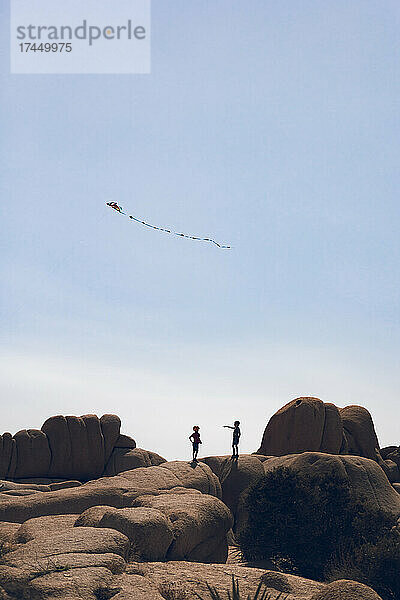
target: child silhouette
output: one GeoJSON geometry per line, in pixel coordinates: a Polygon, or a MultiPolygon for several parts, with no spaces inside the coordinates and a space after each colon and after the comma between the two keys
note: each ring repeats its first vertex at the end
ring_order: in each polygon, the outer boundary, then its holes
{"type": "Polygon", "coordinates": [[[240,423],[239,421],[235,421],[233,427],[229,425],[222,426],[233,430],[232,449],[232,459],[236,459],[237,460],[239,456],[238,449],[239,441],[241,434],[240,428],[239,427],[240,423]]]}
{"type": "Polygon", "coordinates": [[[200,437],[199,430],[199,426],[193,426],[193,433],[189,436],[189,440],[192,442],[193,450],[193,462],[198,462],[197,459],[198,452],[199,448],[199,444],[201,444],[202,443],[200,437]]]}

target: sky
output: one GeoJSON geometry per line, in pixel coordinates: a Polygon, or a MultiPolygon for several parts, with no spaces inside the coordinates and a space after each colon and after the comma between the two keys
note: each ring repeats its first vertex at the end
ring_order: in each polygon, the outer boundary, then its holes
{"type": "Polygon", "coordinates": [[[9,6],[1,0],[0,97],[1,282],[0,313],[1,432],[40,427],[46,418],[58,414],[116,413],[122,418],[122,432],[134,437],[138,445],[172,459],[190,457],[189,435],[194,424],[200,425],[203,455],[230,453],[231,432],[221,427],[240,419],[242,430],[241,452],[257,451],[267,421],[277,409],[298,396],[313,396],[340,406],[359,404],[371,411],[381,446],[398,443],[400,297],[399,175],[400,5],[393,0],[279,0],[152,1],[152,73],[147,75],[11,75],[9,65],[9,6]],[[116,200],[127,212],[153,223],[232,244],[232,251],[151,231],[105,207],[109,200],[116,200]]]}

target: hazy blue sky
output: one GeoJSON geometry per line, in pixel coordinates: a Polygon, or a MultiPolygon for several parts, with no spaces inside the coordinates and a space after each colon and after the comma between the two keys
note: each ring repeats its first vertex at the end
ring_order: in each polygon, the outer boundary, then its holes
{"type": "Polygon", "coordinates": [[[204,455],[230,452],[230,433],[220,427],[238,418],[243,424],[243,451],[256,451],[269,416],[283,404],[300,395],[312,395],[338,405],[361,404],[371,410],[382,446],[398,442],[399,365],[399,178],[400,3],[390,0],[278,0],[167,0],[152,0],[152,75],[9,75],[7,1],[0,0],[1,40],[1,259],[2,267],[1,324],[1,431],[40,427],[48,415],[115,412],[122,417],[123,431],[135,437],[139,446],[154,450],[170,458],[190,456],[188,436],[194,423],[201,425],[204,455]],[[208,234],[235,247],[231,252],[151,231],[104,207],[107,200],[116,199],[130,214],[197,235],[208,234]]]}

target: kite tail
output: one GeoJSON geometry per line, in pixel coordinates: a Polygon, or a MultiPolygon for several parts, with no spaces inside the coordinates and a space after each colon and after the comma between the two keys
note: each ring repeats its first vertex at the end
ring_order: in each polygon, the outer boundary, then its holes
{"type": "MultiPolygon", "coordinates": [[[[202,237],[194,236],[183,233],[176,232],[167,228],[155,226],[144,221],[134,216],[130,215],[129,216],[130,219],[149,228],[167,233],[173,235],[197,241],[209,242],[215,245],[221,249],[231,249],[231,245],[223,245],[211,238],[202,237]]],[[[126,215],[126,213],[122,211],[122,208],[116,203],[105,203],[109,206],[121,214],[126,215]]]]}

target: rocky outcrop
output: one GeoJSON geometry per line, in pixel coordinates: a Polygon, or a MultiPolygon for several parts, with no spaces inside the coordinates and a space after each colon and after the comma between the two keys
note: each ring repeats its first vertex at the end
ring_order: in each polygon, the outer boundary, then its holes
{"type": "Polygon", "coordinates": [[[317,451],[335,454],[339,454],[342,445],[343,431],[341,417],[338,408],[332,404],[325,403],[317,398],[310,397],[296,398],[284,406],[273,415],[266,427],[258,454],[279,456],[307,451],[317,451]]]}
{"type": "Polygon", "coordinates": [[[218,456],[206,457],[200,461],[208,465],[216,476],[218,477],[221,485],[223,502],[229,507],[233,515],[236,516],[237,507],[242,494],[247,488],[264,474],[264,469],[261,460],[255,456],[249,455],[241,455],[238,460],[232,460],[230,456],[218,456]]]}
{"type": "Polygon", "coordinates": [[[355,498],[364,499],[370,505],[395,515],[400,515],[400,498],[389,482],[384,472],[375,461],[361,457],[353,456],[338,456],[321,453],[306,452],[301,454],[269,458],[263,462],[265,473],[277,467],[284,466],[306,473],[329,473],[333,471],[341,478],[349,483],[352,494],[355,498]]]}
{"type": "MultiPolygon", "coordinates": [[[[130,572],[135,572],[139,569],[142,575],[141,579],[150,582],[153,593],[158,589],[161,597],[155,596],[127,596],[134,599],[149,598],[160,600],[164,597],[194,598],[198,595],[205,599],[210,597],[207,584],[215,588],[222,598],[227,597],[227,590],[232,590],[232,574],[238,582],[240,594],[242,598],[253,597],[260,582],[264,583],[267,596],[273,599],[280,597],[285,598],[288,594],[288,600],[316,600],[317,594],[327,592],[332,593],[333,584],[328,585],[288,574],[278,573],[257,568],[229,565],[210,565],[198,563],[178,562],[170,562],[164,563],[151,563],[128,566],[126,572],[119,578],[123,582],[128,582],[132,576],[130,572]]],[[[381,600],[379,596],[369,587],[351,582],[360,594],[357,596],[343,595],[342,600],[381,600]]],[[[337,600],[338,597],[328,595],[325,600],[337,600]]],[[[346,586],[342,585],[342,589],[347,593],[346,586]]]]}
{"type": "Polygon", "coordinates": [[[387,470],[387,474],[390,481],[395,482],[400,482],[400,447],[395,446],[391,446],[380,450],[380,454],[386,466],[385,471],[387,470]]]}
{"type": "MultiPolygon", "coordinates": [[[[40,558],[38,543],[41,549],[51,538],[48,548],[53,551],[54,539],[64,540],[58,537],[62,532],[68,541],[64,552],[74,552],[71,540],[76,539],[71,532],[72,527],[80,531],[86,528],[100,530],[97,535],[104,531],[115,530],[126,536],[130,543],[124,555],[127,560],[163,560],[167,559],[209,562],[225,562],[227,555],[227,533],[233,524],[230,512],[222,502],[214,497],[202,494],[196,490],[186,490],[182,488],[174,493],[167,493],[154,496],[145,495],[137,499],[134,507],[118,509],[107,506],[96,506],[85,511],[80,515],[62,515],[46,516],[27,520],[15,530],[13,524],[0,533],[0,541],[13,542],[17,549],[7,554],[6,564],[13,566],[21,566],[15,562],[24,552],[29,554],[31,547],[40,558]],[[36,540],[36,544],[29,544],[32,540],[36,540]]],[[[84,539],[94,540],[82,533],[84,539]]],[[[82,551],[88,551],[84,546],[82,551]]]]}
{"type": "MultiPolygon", "coordinates": [[[[93,512],[90,516],[90,526],[94,526],[100,528],[110,528],[121,532],[129,539],[130,545],[129,558],[146,561],[160,561],[165,560],[167,552],[174,539],[172,524],[161,511],[151,508],[130,508],[116,509],[109,507],[95,507],[103,510],[97,512],[97,519],[94,519],[93,509],[88,510],[93,512]]],[[[88,523],[87,515],[84,513],[77,519],[76,524],[84,523],[88,523]]]]}
{"type": "Polygon", "coordinates": [[[134,452],[137,443],[128,436],[119,434],[121,423],[119,417],[111,415],[104,415],[99,419],[96,415],[70,416],[55,416],[47,419],[40,430],[31,429],[18,431],[13,437],[10,433],[4,433],[0,438],[0,479],[17,480],[36,479],[38,484],[47,479],[46,483],[51,483],[61,479],[72,479],[84,482],[99,477],[103,474],[112,475],[128,469],[151,464],[160,464],[165,460],[154,453],[134,452]]]}
{"type": "Polygon", "coordinates": [[[168,549],[166,556],[166,560],[187,560],[195,562],[209,562],[226,563],[228,552],[226,536],[233,524],[232,514],[224,503],[214,497],[198,493],[172,493],[153,496],[148,495],[137,498],[133,506],[147,507],[163,513],[170,523],[174,539],[168,549]]]}
{"type": "Polygon", "coordinates": [[[312,451],[334,454],[353,455],[372,459],[379,463],[391,481],[400,481],[400,459],[396,460],[396,447],[390,447],[383,457],[380,452],[378,440],[370,413],[363,407],[353,405],[340,409],[333,405],[312,397],[302,397],[289,402],[272,416],[265,429],[260,447],[256,454],[268,456],[281,456],[303,452],[312,451]]]}
{"type": "MultiPolygon", "coordinates": [[[[125,479],[127,483],[122,500],[130,505],[124,508],[95,505],[80,514],[50,514],[72,504],[40,504],[41,511],[48,515],[26,519],[22,524],[3,522],[0,528],[0,543],[4,549],[0,569],[0,597],[13,598],[87,598],[91,600],[115,596],[117,592],[134,599],[137,593],[155,589],[150,582],[133,577],[121,582],[116,576],[124,572],[132,560],[164,560],[170,558],[194,561],[225,562],[227,554],[227,534],[232,525],[231,513],[221,500],[208,492],[221,490],[217,479],[206,465],[192,466],[177,462],[165,467],[138,468],[123,475],[103,479],[103,490],[109,501],[116,492],[111,480],[125,479]]],[[[43,497],[59,499],[60,494],[80,493],[87,485],[55,492],[37,492],[43,497]]],[[[94,495],[91,500],[104,499],[104,495],[94,495]]],[[[12,499],[16,506],[20,499],[12,499]]],[[[77,508],[76,498],[72,505],[77,508]]]]}
{"type": "Polygon", "coordinates": [[[260,569],[231,565],[206,564],[181,561],[138,563],[127,564],[122,555],[127,547],[127,538],[118,533],[107,530],[101,545],[93,529],[84,536],[81,531],[67,535],[71,542],[72,552],[58,554],[60,547],[60,537],[43,553],[44,544],[39,539],[36,544],[39,553],[38,558],[22,567],[16,556],[10,557],[7,565],[0,566],[0,587],[7,595],[8,600],[19,600],[23,598],[57,598],[61,600],[97,600],[101,598],[112,598],[116,600],[163,600],[167,598],[182,598],[209,597],[208,585],[212,586],[224,597],[232,585],[232,575],[238,580],[240,593],[245,597],[249,594],[253,596],[260,582],[264,583],[268,597],[276,598],[282,589],[283,598],[288,593],[293,600],[381,600],[369,587],[353,582],[339,582],[327,585],[291,575],[277,573],[260,569]],[[343,590],[343,596],[334,595],[337,589],[343,590]],[[358,591],[358,597],[349,594],[358,591]]]}
{"type": "Polygon", "coordinates": [[[114,528],[127,536],[131,544],[129,557],[149,561],[157,557],[157,560],[186,560],[206,562],[225,562],[227,557],[227,533],[232,525],[232,516],[226,506],[217,498],[202,494],[198,491],[181,488],[177,488],[166,493],[138,497],[134,502],[134,507],[119,509],[104,506],[93,507],[81,514],[75,522],[75,526],[103,527],[114,528]]]}
{"type": "Polygon", "coordinates": [[[197,464],[194,469],[189,463],[176,461],[158,466],[139,468],[121,473],[112,477],[103,477],[86,483],[78,487],[74,487],[52,491],[38,491],[26,497],[10,497],[5,493],[0,495],[0,521],[17,522],[21,523],[30,518],[48,515],[61,514],[79,514],[88,508],[99,505],[105,505],[121,508],[132,506],[132,502],[138,497],[144,494],[154,494],[176,488],[193,489],[220,498],[221,494],[221,487],[218,479],[206,464],[197,464]]]}
{"type": "Polygon", "coordinates": [[[243,527],[243,501],[247,488],[265,473],[279,466],[287,466],[303,472],[324,474],[333,470],[348,482],[354,496],[360,499],[364,497],[375,507],[379,507],[393,514],[400,514],[400,499],[397,493],[397,484],[391,485],[380,466],[374,461],[360,457],[307,452],[299,454],[276,457],[257,455],[242,455],[236,462],[227,457],[206,457],[200,461],[208,465],[219,479],[222,491],[222,499],[230,509],[235,519],[235,529],[243,527]]]}
{"type": "Polygon", "coordinates": [[[166,462],[164,458],[154,452],[148,451],[143,449],[137,448],[132,449],[124,446],[116,446],[113,450],[110,458],[105,468],[104,475],[111,476],[121,472],[141,467],[157,466],[166,462]]]}

